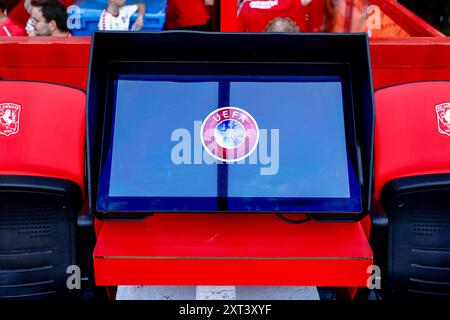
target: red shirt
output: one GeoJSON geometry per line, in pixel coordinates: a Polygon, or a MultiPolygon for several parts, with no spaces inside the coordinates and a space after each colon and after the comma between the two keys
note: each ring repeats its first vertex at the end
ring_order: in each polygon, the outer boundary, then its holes
{"type": "Polygon", "coordinates": [[[24,28],[9,18],[7,18],[7,20],[1,23],[0,24],[0,36],[9,36],[7,37],[16,36],[25,36],[27,35],[24,28]]]}
{"type": "Polygon", "coordinates": [[[176,29],[195,26],[207,24],[208,20],[210,19],[210,15],[208,14],[204,0],[168,0],[167,6],[166,19],[166,29],[176,29]]]}
{"type": "Polygon", "coordinates": [[[241,4],[238,15],[241,31],[248,32],[263,32],[270,21],[278,17],[284,18],[287,17],[293,20],[302,31],[306,30],[306,24],[305,17],[300,0],[247,0],[241,4]]]}

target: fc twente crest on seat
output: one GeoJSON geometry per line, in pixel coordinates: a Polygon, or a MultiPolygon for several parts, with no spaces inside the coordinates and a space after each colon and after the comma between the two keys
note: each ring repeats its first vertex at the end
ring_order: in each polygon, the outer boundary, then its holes
{"type": "Polygon", "coordinates": [[[16,104],[12,103],[0,103],[0,135],[9,136],[16,134],[19,132],[21,105],[16,104]]]}
{"type": "Polygon", "coordinates": [[[438,123],[438,131],[442,134],[450,136],[450,103],[445,103],[441,104],[435,106],[436,110],[438,123]]]}

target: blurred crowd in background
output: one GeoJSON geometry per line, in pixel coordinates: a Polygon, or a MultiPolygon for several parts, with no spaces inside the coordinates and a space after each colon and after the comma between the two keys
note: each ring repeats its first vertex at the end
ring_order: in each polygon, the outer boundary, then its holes
{"type": "MultiPolygon", "coordinates": [[[[52,36],[69,37],[73,35],[91,35],[95,30],[130,31],[148,30],[153,31],[166,30],[220,31],[220,0],[149,0],[145,1],[121,0],[82,0],[78,1],[62,0],[0,0],[0,36],[52,36]]],[[[395,23],[392,18],[382,12],[379,21],[380,26],[372,29],[368,22],[377,11],[372,9],[371,0],[229,0],[238,2],[238,18],[240,31],[249,32],[368,32],[371,36],[382,37],[408,37],[408,33],[395,23]],[[316,1],[324,3],[320,28],[312,30],[307,23],[311,18],[308,9],[316,1]]],[[[430,24],[445,33],[450,33],[450,0],[400,0],[400,2],[430,24]]]]}

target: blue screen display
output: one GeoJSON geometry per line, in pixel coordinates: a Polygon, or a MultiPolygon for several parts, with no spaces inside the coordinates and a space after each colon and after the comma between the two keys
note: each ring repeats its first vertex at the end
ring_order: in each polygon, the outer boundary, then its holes
{"type": "Polygon", "coordinates": [[[115,81],[115,104],[112,118],[111,139],[100,181],[98,211],[197,211],[267,211],[324,212],[333,211],[358,212],[361,208],[360,189],[357,176],[349,155],[346,134],[342,81],[339,77],[213,76],[166,76],[149,77],[123,76],[115,81]],[[227,198],[225,208],[218,206],[217,197],[227,198]]]}

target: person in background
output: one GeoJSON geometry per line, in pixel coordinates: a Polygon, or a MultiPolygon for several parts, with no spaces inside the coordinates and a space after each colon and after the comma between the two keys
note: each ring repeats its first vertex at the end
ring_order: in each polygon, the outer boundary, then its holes
{"type": "Polygon", "coordinates": [[[371,4],[369,0],[355,0],[351,1],[339,0],[326,0],[326,11],[327,31],[335,33],[344,32],[365,32],[374,37],[385,37],[406,38],[411,36],[400,26],[396,23],[387,15],[381,10],[380,13],[380,26],[372,26],[369,22],[370,15],[375,13],[368,10],[371,4]]]}
{"type": "Polygon", "coordinates": [[[14,36],[25,36],[26,34],[24,28],[19,25],[9,18],[6,14],[6,9],[8,4],[8,0],[0,0],[0,36],[5,36],[9,37],[14,36]]]}
{"type": "Polygon", "coordinates": [[[265,32],[299,32],[300,30],[297,25],[292,19],[288,18],[282,18],[278,17],[269,22],[264,31],[265,32]]]}
{"type": "Polygon", "coordinates": [[[167,0],[166,20],[165,29],[172,30],[185,30],[208,31],[212,30],[212,20],[207,8],[214,5],[214,0],[167,0]]]}
{"type": "MultiPolygon", "coordinates": [[[[32,13],[32,8],[33,6],[31,4],[32,0],[25,0],[24,2],[24,6],[25,10],[29,13],[30,16],[27,22],[25,28],[26,33],[27,31],[28,36],[35,36],[35,30],[33,24],[33,18],[31,17],[32,13]]],[[[35,0],[35,2],[34,2],[37,6],[41,6],[46,3],[53,0],[35,0]]],[[[54,0],[56,1],[58,0],[54,0]]]]}
{"type": "Polygon", "coordinates": [[[45,36],[66,37],[70,37],[71,33],[67,26],[68,15],[65,6],[56,0],[43,1],[41,0],[31,0],[31,15],[33,31],[30,33],[35,36],[45,36]]]}
{"type": "Polygon", "coordinates": [[[140,3],[135,5],[125,5],[126,1],[124,0],[108,0],[108,6],[102,13],[100,17],[98,26],[99,30],[124,31],[129,30],[130,26],[130,20],[132,15],[138,10],[138,17],[133,25],[131,30],[141,30],[144,25],[144,16],[146,11],[146,7],[144,3],[140,3]]]}
{"type": "Polygon", "coordinates": [[[292,20],[300,31],[306,30],[306,17],[304,7],[310,3],[310,1],[304,0],[244,0],[240,5],[238,11],[238,18],[241,31],[246,32],[263,32],[270,21],[276,18],[288,18],[292,20]]]}

